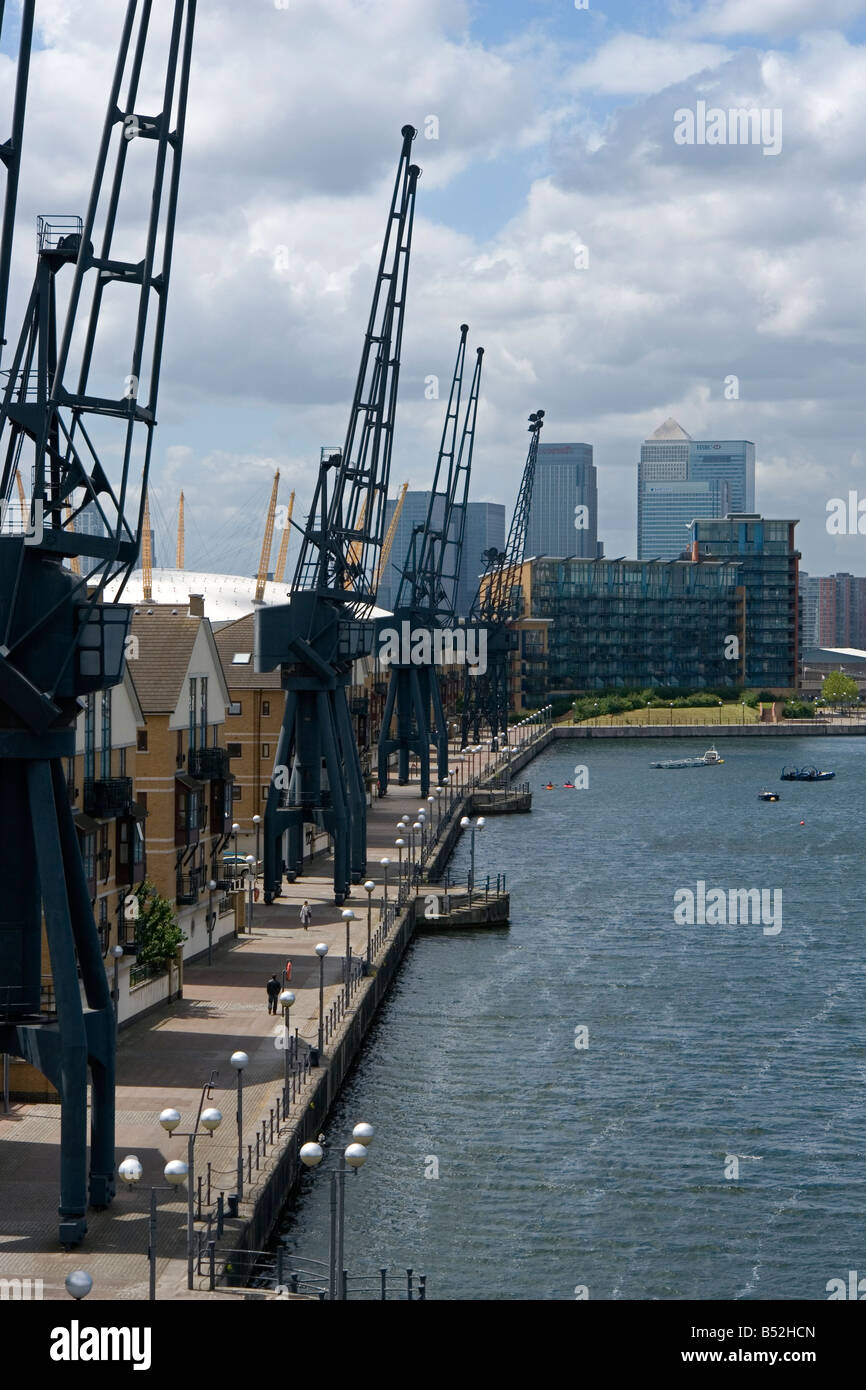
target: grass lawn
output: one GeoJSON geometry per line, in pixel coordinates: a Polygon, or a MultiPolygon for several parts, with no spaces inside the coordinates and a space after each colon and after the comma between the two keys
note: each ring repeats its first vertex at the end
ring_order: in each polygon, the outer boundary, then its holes
{"type": "MultiPolygon", "coordinates": [[[[738,703],[725,703],[721,709],[708,707],[682,708],[646,708],[613,715],[603,715],[578,722],[585,724],[656,725],[662,727],[674,725],[707,725],[755,723],[759,721],[758,709],[738,703]]],[[[558,722],[572,724],[571,714],[558,722]]]]}

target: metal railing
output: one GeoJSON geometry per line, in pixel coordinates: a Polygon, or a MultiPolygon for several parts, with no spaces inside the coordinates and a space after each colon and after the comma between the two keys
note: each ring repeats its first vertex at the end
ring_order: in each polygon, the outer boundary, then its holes
{"type": "MultiPolygon", "coordinates": [[[[197,1271],[206,1275],[211,1292],[219,1286],[266,1290],[283,1297],[296,1294],[326,1299],[329,1291],[329,1268],[325,1261],[295,1255],[281,1245],[274,1251],[256,1251],[237,1249],[221,1249],[213,1238],[198,1242],[197,1271]]],[[[382,1267],[368,1274],[354,1273],[346,1269],[342,1270],[342,1298],[372,1301],[402,1300],[417,1301],[426,1300],[427,1276],[410,1269],[394,1271],[382,1267]]]]}

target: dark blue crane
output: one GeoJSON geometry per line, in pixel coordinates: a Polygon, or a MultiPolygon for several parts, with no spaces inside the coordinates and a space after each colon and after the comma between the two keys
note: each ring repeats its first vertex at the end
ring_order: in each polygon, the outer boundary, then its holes
{"type": "Polygon", "coordinates": [[[286,700],[264,819],[263,867],[265,902],[280,894],[284,868],[292,879],[303,868],[303,826],[311,821],[330,832],[334,842],[334,901],[342,903],[352,883],[360,882],[366,867],[366,804],[364,782],[347,699],[353,663],[373,650],[376,575],[382,546],[393,441],[407,285],[419,168],[409,160],[416,129],[405,126],[370,314],[343,450],[322,452],[313,502],[303,533],[288,605],[257,609],[255,617],[255,670],[279,669],[286,700]]]}
{"type": "MultiPolygon", "coordinates": [[[[36,277],[0,398],[0,499],[5,514],[0,539],[0,869],[0,1050],[27,1059],[55,1084],[61,1099],[59,1240],[69,1247],[85,1236],[87,1204],[106,1206],[114,1195],[114,1106],[115,1020],[64,770],[75,751],[75,722],[85,696],[121,682],[131,608],[102,602],[107,581],[125,583],[138,558],[156,411],[185,123],[196,0],[128,0],[85,217],[39,217],[36,277]],[[41,947],[43,918],[56,1000],[56,1020],[43,1014],[41,997],[41,947]],[[154,8],[168,21],[154,57],[147,40],[154,8]],[[17,527],[8,507],[23,476],[28,505],[17,527]],[[135,208],[142,221],[118,223],[127,164],[131,169],[125,209],[135,208]],[[157,112],[138,109],[138,93],[143,84],[161,94],[157,112]],[[88,1072],[92,1081],[89,1192],[87,1168],[88,1072]],[[86,507],[101,525],[85,533],[75,523],[86,507]],[[139,258],[115,255],[116,241],[130,249],[136,239],[139,258]],[[58,283],[66,285],[65,310],[58,308],[58,283]],[[90,575],[78,573],[82,556],[92,562],[90,575]],[[101,314],[106,290],[111,296],[110,313],[101,314]]],[[[4,244],[0,267],[8,264],[8,246],[4,244]]]]}
{"type": "Polygon", "coordinates": [[[510,669],[512,654],[517,647],[518,635],[512,624],[520,615],[520,568],[524,558],[540,436],[545,412],[539,410],[529,416],[530,443],[504,553],[492,549],[485,553],[485,566],[470,616],[470,622],[486,635],[486,671],[475,676],[466,668],[461,726],[462,742],[466,745],[470,731],[475,742],[480,739],[482,726],[487,725],[494,749],[508,738],[508,715],[511,702],[510,669]]]}
{"type": "Polygon", "coordinates": [[[480,385],[483,348],[476,349],[476,362],[458,450],[457,436],[468,325],[460,328],[460,340],[443,430],[425,521],[413,528],[402,573],[393,617],[380,623],[380,651],[387,655],[390,675],[378,747],[378,778],[380,795],[387,791],[389,755],[398,753],[398,783],[408,783],[410,752],[419,758],[421,796],[429,793],[431,742],[436,748],[438,781],[441,785],[448,778],[448,734],[436,667],[444,661],[465,661],[466,629],[457,625],[455,606],[463,544],[480,385]],[[389,653],[381,639],[387,635],[394,649],[389,653]],[[450,640],[437,642],[437,634],[447,634],[450,640]]]}

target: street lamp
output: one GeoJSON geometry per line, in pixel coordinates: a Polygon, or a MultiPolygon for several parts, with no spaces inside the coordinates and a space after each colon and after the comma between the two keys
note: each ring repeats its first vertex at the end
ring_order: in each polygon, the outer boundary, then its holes
{"type": "Polygon", "coordinates": [[[354,911],[350,908],[342,910],[341,916],[346,926],[346,948],[345,969],[346,973],[345,994],[346,1007],[348,1007],[349,1001],[350,972],[351,964],[351,924],[355,919],[354,911]]]}
{"type": "Polygon", "coordinates": [[[669,720],[671,727],[673,720],[673,702],[669,702],[670,714],[670,720],[669,720]]]}
{"type": "Polygon", "coordinates": [[[115,1032],[116,1036],[119,1026],[119,963],[124,954],[124,946],[117,944],[110,950],[113,958],[113,995],[115,1019],[115,1032]]]}
{"type": "Polygon", "coordinates": [[[284,1080],[283,1113],[287,1113],[289,1102],[289,1072],[291,1048],[290,1043],[290,1010],[295,1001],[295,993],[287,989],[280,992],[279,1001],[283,1008],[284,1036],[284,1080]]]}
{"type": "Polygon", "coordinates": [[[422,830],[422,825],[420,821],[415,821],[412,826],[412,838],[411,842],[412,846],[413,869],[417,867],[419,856],[416,850],[416,845],[415,836],[418,835],[420,841],[420,834],[422,830]]]}
{"type": "MultiPolygon", "coordinates": [[[[191,1131],[178,1131],[178,1137],[186,1137],[188,1141],[187,1163],[183,1164],[182,1160],[173,1160],[165,1167],[165,1175],[168,1181],[178,1184],[186,1178],[188,1183],[187,1206],[187,1287],[192,1290],[193,1284],[194,1182],[194,1143],[199,1134],[199,1124],[211,1138],[223,1119],[221,1112],[213,1107],[204,1110],[204,1101],[211,1098],[210,1094],[219,1074],[213,1070],[209,1082],[203,1085],[195,1125],[191,1131]]],[[[166,1108],[159,1114],[159,1123],[170,1135],[174,1135],[181,1121],[181,1115],[176,1108],[166,1108]]],[[[244,1057],[246,1064],[245,1054],[234,1054],[244,1057]]]]}
{"type": "Polygon", "coordinates": [[[383,913],[387,913],[388,901],[388,870],[391,861],[388,857],[384,857],[379,860],[383,870],[383,913]]]}
{"type": "Polygon", "coordinates": [[[324,1022],[323,1007],[324,1001],[323,997],[324,983],[323,973],[324,969],[324,959],[329,949],[327,943],[321,942],[316,945],[315,952],[319,959],[319,1013],[318,1036],[318,1050],[320,1061],[324,1051],[324,1022]]]}
{"type": "Polygon", "coordinates": [[[260,857],[260,838],[262,818],[258,813],[251,818],[255,827],[256,843],[255,855],[256,865],[256,878],[258,875],[258,864],[260,857]]]}
{"type": "MultiPolygon", "coordinates": [[[[183,1184],[188,1175],[188,1165],[181,1160],[171,1160],[164,1166],[164,1175],[169,1186],[150,1186],[150,1206],[147,1253],[149,1270],[149,1301],[155,1301],[156,1297],[157,1221],[157,1193],[161,1191],[171,1191],[183,1184]]],[[[131,1188],[138,1185],[143,1175],[143,1168],[138,1158],[134,1155],[128,1155],[118,1166],[118,1175],[127,1187],[131,1188]]]]}
{"type": "MultiPolygon", "coordinates": [[[[395,840],[395,845],[398,849],[398,896],[402,886],[402,850],[405,845],[405,841],[402,837],[395,840]]],[[[399,909],[399,901],[398,906],[399,909]]]]}
{"type": "Polygon", "coordinates": [[[744,700],[742,703],[742,723],[744,726],[745,720],[745,711],[746,705],[744,700]]]}
{"type": "Polygon", "coordinates": [[[719,715],[719,723],[721,726],[721,719],[723,702],[720,700],[718,701],[719,715]]]}
{"type": "Polygon", "coordinates": [[[368,897],[367,922],[367,972],[371,967],[371,926],[372,894],[376,885],[372,880],[367,880],[363,885],[368,897]]]}
{"type": "Polygon", "coordinates": [[[475,837],[476,831],[482,829],[485,824],[485,818],[479,816],[474,825],[468,817],[464,816],[461,820],[460,824],[462,829],[469,829],[471,832],[471,862],[469,880],[469,897],[471,902],[472,892],[474,888],[475,866],[475,837]]]}
{"type": "Polygon", "coordinates": [[[238,853],[238,833],[240,829],[239,823],[233,822],[231,829],[234,841],[233,862],[233,867],[232,880],[237,871],[238,853]]]}
{"type": "Polygon", "coordinates": [[[212,877],[207,888],[207,963],[212,966],[214,962],[214,928],[217,924],[217,915],[214,911],[214,893],[217,889],[217,880],[212,877]]]}
{"type": "Polygon", "coordinates": [[[253,901],[254,879],[256,864],[256,858],[252,855],[248,855],[245,859],[248,869],[248,892],[247,915],[247,930],[251,935],[253,924],[253,901]]]}
{"type": "MultiPolygon", "coordinates": [[[[353,1128],[352,1141],[345,1149],[336,1169],[327,1170],[331,1178],[330,1211],[331,1218],[330,1229],[329,1300],[343,1300],[343,1287],[342,1274],[344,1255],[345,1211],[345,1178],[347,1169],[351,1168],[357,1173],[367,1160],[367,1151],[374,1135],[373,1126],[362,1122],[353,1128]]],[[[309,1141],[300,1148],[299,1157],[306,1167],[312,1169],[320,1165],[324,1156],[321,1144],[309,1141]]]]}
{"type": "Polygon", "coordinates": [[[238,1201],[242,1201],[243,1195],[243,1072],[249,1062],[249,1056],[244,1051],[235,1051],[230,1058],[230,1063],[237,1073],[237,1131],[238,1137],[237,1170],[238,1201]]]}

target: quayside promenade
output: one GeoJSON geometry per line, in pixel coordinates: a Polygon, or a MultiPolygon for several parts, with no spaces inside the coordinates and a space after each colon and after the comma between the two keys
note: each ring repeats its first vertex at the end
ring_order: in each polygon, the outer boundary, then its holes
{"type": "MultiPolygon", "coordinates": [[[[334,904],[329,860],[322,858],[271,906],[255,903],[252,930],[215,947],[212,966],[202,956],[185,967],[182,999],[162,1006],[121,1030],[117,1046],[116,1159],[135,1154],[144,1168],[141,1183],[128,1189],[121,1182],[110,1208],[88,1212],[88,1232],[79,1247],[65,1252],[57,1243],[60,1110],[53,1104],[15,1104],[0,1120],[0,1279],[41,1281],[42,1297],[66,1299],[65,1275],[84,1268],[94,1280],[90,1299],[147,1299],[150,1187],[159,1187],[156,1241],[157,1299],[211,1298],[207,1242],[218,1246],[221,1268],[231,1248],[262,1249],[299,1171],[298,1148],[326,1128],[327,1115],[415,929],[415,905],[435,884],[460,833],[459,822],[474,796],[491,786],[520,770],[549,738],[549,726],[540,721],[522,726],[508,755],[479,749],[453,760],[450,787],[429,803],[423,869],[412,879],[405,871],[409,847],[396,849],[397,822],[407,813],[414,824],[421,801],[417,779],[400,788],[396,784],[368,810],[368,877],[376,885],[370,897],[371,970],[367,974],[368,894],[359,883],[341,909],[334,904]],[[168,1189],[162,1172],[168,1159],[188,1159],[185,1132],[194,1126],[204,1083],[218,1072],[210,1100],[224,1118],[212,1137],[203,1132],[195,1142],[193,1191],[195,1222],[193,1291],[187,1289],[187,1187],[168,1189]],[[265,983],[273,973],[282,980],[289,960],[294,998],[288,1029],[293,1038],[285,1107],[286,1055],[282,1018],[268,1013],[265,983]],[[238,1050],[247,1053],[242,1100],[244,1189],[237,1216],[230,1216],[228,1197],[238,1192],[237,1082],[230,1058],[238,1050]],[[320,1031],[318,942],[329,945],[323,972],[323,1056],[314,1053],[320,1031]],[[157,1122],[160,1112],[170,1106],[182,1114],[178,1134],[170,1137],[157,1122]],[[347,999],[345,907],[357,914],[350,926],[351,968],[347,999]],[[298,909],[305,898],[313,910],[309,931],[302,930],[298,909]],[[382,857],[389,858],[386,911],[382,857]],[[216,1233],[220,1204],[224,1213],[222,1235],[216,1233]]],[[[342,1147],[350,1136],[334,1135],[333,1145],[342,1147]]]]}

